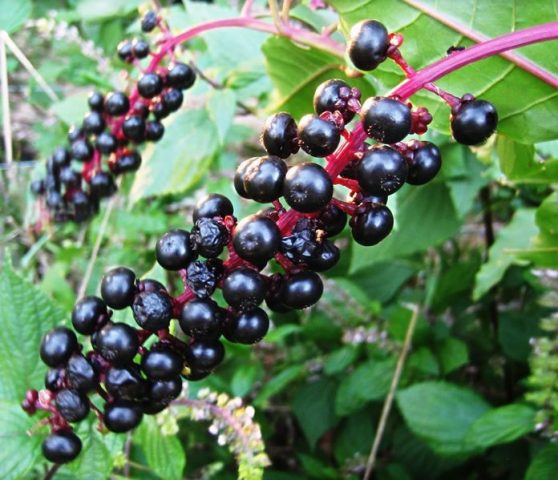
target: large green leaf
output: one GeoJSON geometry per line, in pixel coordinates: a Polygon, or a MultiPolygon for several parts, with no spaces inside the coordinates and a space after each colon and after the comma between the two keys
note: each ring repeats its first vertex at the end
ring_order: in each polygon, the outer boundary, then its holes
{"type": "Polygon", "coordinates": [[[535,149],[533,145],[528,145],[516,142],[504,136],[499,136],[497,142],[497,150],[501,169],[508,179],[515,182],[527,183],[544,184],[558,182],[558,159],[535,160],[535,149]]]}
{"type": "Polygon", "coordinates": [[[15,2],[11,0],[0,0],[0,30],[4,30],[11,33],[20,28],[23,24],[31,15],[33,5],[31,0],[19,0],[15,2]]]}
{"type": "Polygon", "coordinates": [[[217,128],[209,116],[206,110],[188,110],[178,113],[166,128],[165,135],[161,141],[155,144],[150,144],[143,153],[143,160],[142,165],[136,174],[130,195],[131,203],[147,197],[175,193],[187,190],[203,178],[209,167],[212,159],[219,149],[219,138],[217,128]]]}
{"type": "Polygon", "coordinates": [[[141,0],[112,0],[109,2],[100,2],[97,0],[80,0],[77,4],[77,11],[82,19],[86,21],[98,21],[114,17],[125,15],[135,9],[141,4],[141,0]]]}
{"type": "Polygon", "coordinates": [[[161,478],[167,480],[183,479],[183,472],[186,461],[185,453],[179,440],[176,435],[163,435],[153,416],[146,416],[134,434],[134,440],[142,449],[145,455],[149,468],[161,478]]]}
{"type": "Polygon", "coordinates": [[[397,203],[397,220],[399,228],[378,245],[371,247],[355,246],[352,251],[352,270],[357,271],[375,263],[392,258],[401,257],[430,248],[451,236],[458,230],[460,223],[458,219],[446,186],[441,183],[434,183],[421,187],[406,187],[399,193],[397,203]]]}
{"type": "Polygon", "coordinates": [[[535,420],[535,411],[529,406],[517,404],[513,404],[490,410],[478,418],[470,427],[465,437],[465,441],[474,447],[484,449],[499,444],[508,443],[521,437],[534,430],[535,420]]]}
{"type": "Polygon", "coordinates": [[[289,112],[293,117],[298,118],[305,114],[312,112],[312,100],[316,87],[324,81],[330,78],[338,78],[348,81],[350,85],[361,89],[363,95],[370,96],[375,92],[369,82],[362,78],[349,80],[342,70],[344,62],[340,57],[314,48],[304,48],[283,37],[270,37],[263,45],[262,50],[265,56],[267,71],[275,88],[273,102],[270,111],[284,110],[289,112]]]}
{"type": "Polygon", "coordinates": [[[477,448],[465,442],[465,437],[471,424],[483,414],[491,408],[481,397],[472,391],[456,385],[444,382],[424,382],[412,386],[399,392],[396,397],[399,408],[408,426],[413,433],[424,440],[433,450],[441,455],[450,456],[465,456],[475,452],[477,448]]]}
{"type": "Polygon", "coordinates": [[[489,260],[483,264],[476,276],[475,286],[472,299],[477,300],[481,297],[502,279],[507,269],[513,264],[522,264],[526,263],[517,258],[517,249],[525,248],[529,245],[531,237],[535,235],[537,231],[534,220],[534,210],[526,209],[521,209],[516,212],[511,222],[505,227],[497,233],[496,240],[489,250],[489,260]]]}
{"type": "Polygon", "coordinates": [[[558,444],[550,444],[538,452],[534,458],[526,473],[525,480],[555,480],[558,469],[558,444]]]}
{"type": "MultiPolygon", "coordinates": [[[[363,19],[375,18],[385,23],[389,30],[402,33],[406,38],[401,50],[413,68],[419,69],[443,57],[447,48],[452,45],[470,45],[471,41],[455,30],[451,24],[456,24],[477,36],[495,37],[511,31],[556,20],[558,13],[554,0],[539,0],[535,9],[529,1],[512,2],[501,0],[486,2],[467,0],[456,2],[452,0],[360,0],[331,0],[330,4],[337,8],[341,15],[345,32],[353,24],[363,19]]],[[[531,143],[557,138],[558,132],[558,118],[555,114],[558,108],[558,90],[505,59],[498,56],[467,66],[438,81],[439,86],[458,95],[469,92],[492,101],[498,108],[500,119],[499,130],[520,142],[531,143]]],[[[550,72],[558,75],[558,65],[548,53],[556,50],[556,42],[525,47],[519,50],[522,56],[550,72]]],[[[435,127],[448,129],[448,111],[431,95],[421,94],[416,97],[417,102],[430,108],[435,117],[435,127]]],[[[388,88],[392,87],[402,80],[401,74],[391,62],[385,62],[372,74],[388,88]]]]}
{"type": "Polygon", "coordinates": [[[39,358],[39,349],[41,340],[44,333],[63,319],[63,314],[44,293],[28,282],[20,278],[6,261],[0,272],[0,349],[3,353],[0,357],[0,400],[17,402],[23,400],[27,388],[41,388],[46,368],[39,358]]]}

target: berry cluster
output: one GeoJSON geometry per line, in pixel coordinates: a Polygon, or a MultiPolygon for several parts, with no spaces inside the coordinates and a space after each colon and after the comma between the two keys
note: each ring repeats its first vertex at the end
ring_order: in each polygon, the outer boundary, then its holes
{"type": "MultiPolygon", "coordinates": [[[[128,94],[121,91],[114,91],[104,95],[97,91],[91,93],[88,99],[89,111],[79,126],[72,126],[68,134],[69,147],[59,146],[46,162],[46,177],[33,181],[31,191],[40,198],[41,208],[50,212],[49,217],[58,222],[70,221],[83,222],[98,212],[100,200],[114,194],[117,189],[115,177],[124,173],[136,171],[141,165],[141,155],[137,149],[143,142],[158,142],[163,136],[165,131],[162,119],[179,109],[183,102],[183,91],[192,87],[196,78],[195,72],[189,65],[171,60],[168,65],[161,65],[159,55],[151,53],[149,43],[140,37],[133,40],[125,40],[118,45],[117,54],[122,61],[135,64],[141,72],[137,83],[128,94]],[[142,68],[140,61],[150,56],[154,59],[146,68],[142,68]],[[71,164],[76,163],[82,167],[76,170],[71,164]]],[[[165,32],[164,25],[154,11],[149,11],[142,20],[142,30],[147,33],[158,27],[165,32]]]]}
{"type": "MultiPolygon", "coordinates": [[[[40,356],[50,368],[45,381],[46,391],[29,391],[22,407],[31,414],[38,409],[49,411],[52,432],[42,446],[47,459],[60,463],[71,461],[79,452],[81,444],[68,423],[82,420],[93,409],[102,425],[114,432],[125,432],[137,426],[144,414],[158,413],[180,394],[182,379],[199,380],[210,374],[225,359],[221,335],[231,342],[250,345],[260,341],[269,330],[270,320],[262,305],[278,313],[310,307],[318,301],[324,290],[319,273],[333,268],[341,255],[332,238],[344,231],[348,219],[353,238],[362,245],[375,245],[386,237],[393,227],[393,215],[387,206],[388,198],[405,184],[422,185],[432,180],[441,168],[441,151],[432,143],[416,139],[402,142],[410,134],[424,134],[432,118],[425,108],[412,109],[411,104],[394,97],[370,97],[360,104],[361,92],[336,78],[320,85],[314,95],[314,111],[297,122],[286,112],[277,113],[267,120],[261,138],[267,155],[242,161],[235,172],[234,187],[241,197],[273,205],[238,221],[229,198],[215,193],[200,200],[194,209],[192,230],[171,229],[156,242],[156,261],[166,270],[179,273],[185,288],[178,296],[172,296],[164,285],[154,280],[138,280],[134,272],[124,266],[113,269],[102,278],[100,297],[85,297],[77,302],[71,317],[76,332],[90,337],[93,350],[84,355],[74,332],[64,327],[55,328],[44,337],[40,356]],[[112,310],[131,308],[137,327],[112,321],[112,310]],[[300,150],[313,157],[326,159],[320,162],[305,161],[288,164],[287,159],[300,150]],[[96,392],[104,401],[103,409],[96,408],[86,394],[96,392]],[[335,187],[348,189],[344,200],[334,197],[335,187]],[[226,305],[220,305],[212,296],[219,287],[226,305]],[[349,132],[346,126],[358,115],[360,122],[349,132]],[[276,264],[273,270],[267,268],[272,260],[276,264]],[[170,323],[177,319],[179,330],[170,323]]],[[[494,131],[498,116],[490,104],[467,95],[453,102],[451,123],[455,138],[465,144],[481,143],[494,131]]],[[[357,68],[369,70],[396,53],[391,36],[380,22],[366,21],[352,28],[348,54],[357,68]]],[[[164,103],[164,92],[174,91],[169,87],[170,70],[164,81],[158,74],[145,74],[137,85],[143,98],[158,98],[152,106],[164,103]]],[[[124,59],[137,54],[138,44],[126,44],[124,59]]]]}

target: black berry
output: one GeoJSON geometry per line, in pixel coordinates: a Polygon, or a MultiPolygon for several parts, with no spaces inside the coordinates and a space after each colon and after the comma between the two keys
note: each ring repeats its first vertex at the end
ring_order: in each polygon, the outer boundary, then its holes
{"type": "Polygon", "coordinates": [[[136,39],[132,44],[132,52],[135,57],[139,59],[142,59],[148,56],[150,51],[149,44],[145,40],[141,39],[136,39]]]}
{"type": "Polygon", "coordinates": [[[95,338],[95,348],[106,360],[118,366],[130,363],[138,351],[139,343],[136,331],[128,325],[123,323],[113,323],[105,326],[98,332],[95,338]]]}
{"type": "Polygon", "coordinates": [[[131,306],[134,300],[136,289],[135,283],[136,279],[135,273],[131,269],[124,267],[118,267],[111,270],[104,275],[101,282],[101,295],[106,304],[111,308],[116,309],[122,309],[131,306]]]}
{"type": "Polygon", "coordinates": [[[249,310],[258,305],[264,300],[266,293],[266,285],[262,276],[256,271],[246,268],[238,268],[227,275],[223,282],[222,290],[225,301],[230,305],[238,309],[245,310],[249,310]]]}
{"type": "Polygon", "coordinates": [[[206,298],[212,295],[223,273],[223,262],[218,259],[212,259],[205,261],[197,260],[190,263],[187,268],[187,284],[191,291],[199,298],[206,298]]]}
{"type": "Polygon", "coordinates": [[[274,201],[282,195],[283,184],[287,169],[285,162],[279,158],[274,156],[254,158],[242,171],[241,176],[241,180],[243,184],[243,191],[252,199],[258,202],[264,203],[274,201]]]}
{"type": "Polygon", "coordinates": [[[265,217],[256,215],[252,215],[245,218],[237,224],[233,234],[233,245],[236,252],[240,257],[253,263],[259,265],[273,257],[280,247],[281,233],[275,222],[265,217]]]}
{"type": "Polygon", "coordinates": [[[72,461],[78,456],[82,448],[82,443],[78,436],[70,430],[59,430],[52,433],[42,442],[42,453],[47,460],[58,464],[64,464],[72,461]]]}
{"type": "Polygon", "coordinates": [[[111,133],[107,132],[101,132],[97,137],[95,143],[96,148],[103,154],[109,154],[115,151],[117,146],[117,142],[115,137],[111,133]]]}
{"type": "Polygon", "coordinates": [[[456,141],[462,144],[469,145],[478,145],[483,143],[495,132],[498,122],[498,115],[495,107],[489,102],[482,100],[471,100],[473,101],[463,103],[451,117],[451,125],[452,133],[456,141]]]}
{"type": "Polygon", "coordinates": [[[409,165],[409,170],[406,182],[413,185],[421,185],[426,183],[433,179],[439,171],[441,167],[441,153],[437,146],[429,142],[421,142],[420,147],[414,150],[411,158],[408,163],[409,165]]]}
{"type": "Polygon", "coordinates": [[[129,431],[139,425],[142,419],[142,411],[140,407],[134,403],[122,401],[106,404],[104,412],[104,422],[108,430],[118,433],[121,433],[129,431]]]}
{"type": "Polygon", "coordinates": [[[99,134],[104,130],[105,126],[105,122],[101,113],[97,111],[92,111],[85,116],[83,122],[83,128],[85,132],[92,134],[99,134]]]}
{"type": "Polygon", "coordinates": [[[149,397],[152,402],[160,402],[168,404],[179,396],[182,390],[182,382],[179,376],[174,377],[169,379],[152,381],[149,387],[149,397]]]}
{"type": "Polygon", "coordinates": [[[339,144],[340,140],[340,130],[335,124],[314,115],[304,115],[300,121],[298,127],[299,146],[307,153],[315,157],[326,157],[334,152],[339,144]]]}
{"type": "Polygon", "coordinates": [[[132,307],[134,318],[141,328],[154,332],[159,330],[168,328],[172,314],[172,303],[170,297],[165,293],[157,291],[155,292],[141,292],[135,296],[132,307]]]}
{"type": "Polygon", "coordinates": [[[145,381],[141,376],[139,370],[135,365],[123,368],[113,367],[107,371],[105,379],[105,386],[110,395],[120,400],[128,400],[132,401],[143,397],[146,391],[147,385],[145,381]]]}
{"type": "Polygon", "coordinates": [[[195,222],[200,218],[205,218],[224,217],[228,215],[233,215],[233,206],[230,200],[223,195],[217,194],[210,194],[199,200],[196,205],[193,212],[193,221],[195,222]]]}
{"type": "Polygon", "coordinates": [[[330,79],[323,83],[316,89],[313,101],[314,110],[318,115],[324,112],[334,112],[338,111],[342,114],[344,122],[347,123],[352,120],[359,105],[358,100],[360,97],[360,93],[357,94],[358,91],[354,90],[344,81],[337,79],[330,79]]]}
{"type": "Polygon", "coordinates": [[[86,393],[96,388],[98,384],[98,377],[94,367],[87,358],[80,354],[74,354],[69,360],[67,365],[66,372],[68,383],[71,388],[81,392],[86,393]]]}
{"type": "Polygon", "coordinates": [[[101,112],[103,111],[104,102],[104,98],[102,94],[98,91],[94,91],[89,94],[88,101],[88,105],[89,107],[92,111],[101,112]]]}
{"type": "Polygon", "coordinates": [[[66,148],[62,147],[57,147],[54,151],[52,156],[52,160],[55,165],[59,167],[65,166],[69,164],[71,160],[71,154],[66,148]]]}
{"type": "Polygon", "coordinates": [[[194,71],[189,65],[182,63],[176,63],[171,65],[168,71],[166,78],[166,83],[168,86],[183,90],[191,88],[195,82],[196,78],[196,75],[194,71]]]}
{"type": "Polygon", "coordinates": [[[162,78],[158,74],[154,73],[145,73],[139,80],[137,84],[137,88],[139,93],[142,97],[150,99],[158,95],[162,92],[164,84],[162,78]]]}
{"type": "Polygon", "coordinates": [[[183,371],[183,360],[181,356],[169,347],[163,346],[157,346],[142,356],[141,367],[146,376],[151,380],[169,379],[178,375],[183,371]]]}
{"type": "Polygon", "coordinates": [[[129,151],[117,157],[113,162],[109,164],[112,173],[116,175],[128,172],[136,171],[140,167],[141,163],[141,158],[140,154],[136,151],[129,151]]]}
{"type": "Polygon", "coordinates": [[[269,328],[269,318],[265,311],[257,307],[252,310],[234,315],[230,317],[225,330],[225,335],[227,339],[233,342],[245,344],[253,344],[259,342],[266,334],[269,328]]]}
{"type": "Polygon", "coordinates": [[[373,70],[382,62],[386,59],[387,53],[389,46],[389,36],[386,27],[380,22],[373,20],[366,20],[360,22],[353,26],[350,32],[349,41],[347,51],[350,58],[355,67],[362,70],[373,70]]]}
{"type": "Polygon", "coordinates": [[[352,234],[354,238],[360,245],[371,246],[376,244],[383,240],[391,231],[393,227],[393,216],[389,208],[383,205],[375,204],[368,204],[365,211],[356,215],[351,219],[350,224],[352,230],[352,234]]]}
{"type": "Polygon", "coordinates": [[[186,359],[188,364],[192,369],[206,371],[213,369],[223,361],[224,357],[224,348],[221,342],[217,340],[196,340],[189,344],[188,348],[186,351],[186,359]]]}
{"type": "Polygon", "coordinates": [[[302,309],[311,306],[319,300],[323,292],[323,284],[321,278],[315,273],[311,271],[306,271],[289,276],[283,283],[281,293],[282,301],[289,307],[296,309],[302,309]]]}
{"type": "Polygon", "coordinates": [[[304,213],[311,213],[322,209],[328,204],[332,197],[333,193],[333,185],[331,179],[326,171],[320,166],[314,163],[303,163],[290,168],[285,177],[283,192],[284,197],[289,206],[298,211],[304,213]]]}
{"type": "Polygon", "coordinates": [[[115,193],[117,189],[113,176],[106,172],[99,171],[90,178],[89,185],[91,194],[99,198],[103,198],[108,197],[115,193]]]}
{"type": "Polygon", "coordinates": [[[129,107],[129,100],[125,93],[121,92],[111,92],[106,96],[104,104],[104,109],[109,115],[114,116],[119,116],[124,114],[128,111],[129,107]]]}
{"type": "Polygon", "coordinates": [[[117,46],[117,52],[118,56],[122,61],[127,62],[131,62],[133,59],[132,46],[132,42],[128,40],[122,40],[117,46]]]}
{"type": "Polygon", "coordinates": [[[284,112],[279,112],[268,118],[265,124],[262,136],[262,143],[268,154],[277,156],[284,159],[297,152],[299,148],[297,141],[297,126],[292,116],[284,112]]]}
{"type": "Polygon", "coordinates": [[[86,418],[90,410],[88,399],[84,394],[72,389],[63,389],[56,393],[55,401],[56,407],[63,418],[69,422],[78,422],[86,418]]]}
{"type": "Polygon", "coordinates": [[[366,151],[362,159],[357,168],[357,179],[361,187],[366,193],[374,195],[389,195],[401,188],[407,178],[408,170],[408,166],[404,157],[396,150],[388,146],[375,146],[366,151]]]}
{"type": "Polygon", "coordinates": [[[55,327],[46,334],[42,341],[40,351],[40,357],[45,364],[50,367],[56,367],[66,363],[72,354],[79,349],[76,335],[73,331],[65,327],[55,327]]]}
{"type": "Polygon", "coordinates": [[[161,101],[162,103],[169,112],[173,112],[178,110],[181,106],[184,98],[181,90],[174,88],[170,88],[165,91],[162,96],[161,101]]]}
{"type": "Polygon", "coordinates": [[[196,338],[215,338],[219,336],[221,332],[222,313],[217,303],[210,299],[195,299],[188,302],[183,306],[179,319],[180,327],[186,334],[196,338]]]}
{"type": "Polygon", "coordinates": [[[397,100],[385,97],[371,97],[366,100],[362,106],[361,115],[364,129],[368,136],[382,143],[391,144],[396,143],[402,140],[410,133],[412,122],[412,117],[410,108],[405,104],[397,100]]]}
{"type": "Polygon", "coordinates": [[[158,142],[163,136],[165,131],[165,127],[161,122],[157,121],[148,121],[145,125],[145,139],[149,141],[158,142]]]}
{"type": "Polygon", "coordinates": [[[195,258],[195,254],[190,244],[190,235],[187,231],[176,229],[178,230],[172,230],[163,235],[158,241],[156,247],[156,254],[157,262],[165,269],[174,271],[186,268],[191,261],[195,258]]]}
{"type": "Polygon", "coordinates": [[[125,119],[122,125],[122,130],[125,136],[130,140],[138,142],[144,139],[146,127],[146,123],[144,117],[137,115],[132,115],[125,119]]]}
{"type": "Polygon", "coordinates": [[[87,140],[83,139],[78,139],[71,144],[71,154],[74,159],[81,162],[86,162],[90,160],[92,156],[93,152],[93,148],[87,140]]]}
{"type": "Polygon", "coordinates": [[[333,204],[329,204],[320,214],[319,219],[322,224],[325,231],[328,237],[332,237],[337,235],[342,232],[347,222],[347,215],[339,208],[333,204]]]}
{"type": "Polygon", "coordinates": [[[148,33],[152,31],[157,26],[158,18],[156,12],[152,10],[149,10],[143,17],[141,21],[141,28],[143,32],[148,33]]]}

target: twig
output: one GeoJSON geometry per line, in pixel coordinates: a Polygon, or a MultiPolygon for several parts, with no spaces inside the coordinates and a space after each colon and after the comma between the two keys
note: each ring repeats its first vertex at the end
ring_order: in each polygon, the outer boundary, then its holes
{"type": "Polygon", "coordinates": [[[240,15],[243,16],[250,16],[251,14],[251,10],[253,6],[254,0],[246,0],[242,8],[240,15]]]}
{"type": "Polygon", "coordinates": [[[391,382],[390,389],[386,398],[376,432],[375,438],[369,455],[363,480],[369,480],[374,467],[377,455],[382,438],[398,384],[402,373],[405,362],[409,352],[414,331],[420,310],[417,305],[412,305],[412,315],[407,330],[402,350],[399,357],[393,377],[391,382]]]}
{"type": "Polygon", "coordinates": [[[12,164],[13,160],[12,135],[11,126],[11,120],[9,98],[7,64],[7,60],[5,38],[0,32],[0,76],[2,103],[3,125],[3,134],[5,154],[5,160],[8,165],[12,164]]]}
{"type": "Polygon", "coordinates": [[[42,88],[52,101],[56,102],[60,100],[52,88],[48,84],[44,78],[35,68],[25,55],[13,41],[7,32],[3,31],[0,34],[3,40],[14,55],[33,77],[42,88]]]}
{"type": "Polygon", "coordinates": [[[279,11],[277,0],[269,0],[268,2],[273,22],[274,25],[278,32],[282,32],[282,22],[279,11]]]}
{"type": "Polygon", "coordinates": [[[85,274],[79,288],[77,298],[82,298],[85,294],[87,287],[93,271],[94,265],[107,229],[110,215],[116,203],[118,196],[114,195],[109,202],[105,211],[97,236],[87,267],[85,274]]]}
{"type": "Polygon", "coordinates": [[[290,8],[291,8],[292,0],[284,0],[283,3],[281,14],[282,20],[284,22],[288,22],[289,18],[290,8]]]}
{"type": "Polygon", "coordinates": [[[55,477],[54,476],[58,470],[60,468],[61,464],[54,464],[45,474],[44,480],[51,480],[55,477]]]}

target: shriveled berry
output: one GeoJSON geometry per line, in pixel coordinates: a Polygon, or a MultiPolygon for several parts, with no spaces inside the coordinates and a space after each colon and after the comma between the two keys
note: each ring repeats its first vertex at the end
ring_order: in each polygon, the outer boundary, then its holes
{"type": "Polygon", "coordinates": [[[134,300],[134,296],[136,292],[136,287],[135,283],[136,279],[135,273],[131,269],[124,267],[118,267],[111,270],[104,275],[101,282],[101,295],[106,304],[111,308],[116,309],[122,309],[131,306],[134,300]]]}
{"type": "Polygon", "coordinates": [[[224,217],[228,215],[233,215],[233,206],[230,200],[226,196],[219,194],[210,194],[198,200],[193,212],[193,221],[195,222],[200,218],[204,218],[224,217]]]}
{"type": "Polygon", "coordinates": [[[148,121],[145,125],[145,140],[156,142],[160,140],[163,136],[165,131],[165,127],[161,122],[157,121],[148,121]]]}
{"type": "Polygon", "coordinates": [[[125,365],[131,362],[138,351],[139,346],[139,342],[136,331],[128,325],[123,323],[109,323],[98,332],[95,338],[95,348],[106,360],[117,366],[125,365]]]}
{"type": "Polygon", "coordinates": [[[187,268],[187,284],[191,291],[199,298],[206,298],[212,295],[224,271],[223,262],[219,259],[210,259],[206,261],[197,260],[190,263],[187,268]]]}
{"type": "Polygon", "coordinates": [[[182,382],[179,376],[176,376],[169,379],[152,381],[149,386],[149,393],[148,391],[149,399],[153,402],[169,403],[180,395],[182,388],[182,382]]]}
{"type": "Polygon", "coordinates": [[[234,315],[230,318],[225,329],[225,337],[230,341],[243,344],[253,344],[259,342],[266,334],[269,328],[269,318],[265,311],[257,307],[252,310],[234,315]]]}
{"type": "Polygon", "coordinates": [[[128,400],[132,401],[143,397],[146,393],[147,385],[145,381],[141,376],[138,368],[134,365],[129,366],[124,368],[112,367],[107,371],[105,381],[105,386],[110,395],[120,400],[128,400]]]}
{"type": "Polygon", "coordinates": [[[137,88],[140,95],[144,98],[152,98],[158,95],[162,92],[164,84],[162,79],[159,74],[153,73],[145,73],[139,80],[137,84],[137,88]]]}
{"type": "Polygon", "coordinates": [[[138,142],[144,140],[146,125],[144,117],[137,115],[127,116],[122,125],[122,130],[125,136],[130,140],[138,142]]]}
{"type": "Polygon", "coordinates": [[[347,50],[349,56],[354,66],[359,69],[364,70],[373,70],[382,62],[386,59],[389,46],[389,36],[386,27],[381,23],[375,20],[366,20],[358,23],[353,26],[350,32],[347,50]]]}
{"type": "Polygon", "coordinates": [[[106,96],[104,104],[104,108],[105,112],[112,116],[119,116],[124,114],[128,111],[129,107],[129,100],[127,96],[124,92],[111,92],[106,96]]]}
{"type": "Polygon", "coordinates": [[[116,184],[112,175],[107,172],[99,171],[90,178],[89,185],[91,194],[99,198],[103,198],[108,197],[112,195],[116,192],[117,188],[116,184]]]}
{"type": "Polygon", "coordinates": [[[176,271],[187,267],[190,262],[196,257],[190,243],[190,235],[187,231],[176,229],[165,233],[158,241],[156,247],[156,255],[157,261],[164,269],[176,271]]]}
{"type": "Polygon", "coordinates": [[[214,258],[220,255],[229,240],[229,234],[227,229],[222,222],[212,218],[199,218],[196,222],[191,231],[190,238],[191,244],[198,254],[206,258],[214,258]]]}
{"type": "Polygon", "coordinates": [[[138,426],[141,422],[143,414],[141,408],[134,403],[122,401],[118,401],[113,403],[109,403],[105,405],[104,416],[104,422],[108,430],[118,433],[128,432],[138,426]]]}
{"type": "Polygon", "coordinates": [[[357,179],[361,187],[366,193],[374,195],[388,195],[392,194],[402,187],[408,175],[408,166],[404,157],[396,150],[388,146],[375,146],[366,151],[362,159],[357,168],[357,179]]]}
{"type": "Polygon", "coordinates": [[[254,158],[242,172],[242,179],[244,191],[252,199],[258,202],[264,203],[271,202],[279,198],[282,194],[284,180],[287,170],[287,166],[284,161],[277,157],[273,156],[254,158]]]}
{"type": "Polygon", "coordinates": [[[299,148],[297,141],[297,125],[291,115],[285,112],[280,112],[269,117],[266,121],[262,135],[262,143],[268,154],[277,156],[284,159],[297,152],[299,148]]]}
{"type": "Polygon", "coordinates": [[[196,338],[217,338],[221,333],[222,312],[217,303],[210,299],[195,299],[188,302],[183,306],[179,319],[180,327],[186,334],[196,338]]]}
{"type": "Polygon", "coordinates": [[[266,285],[263,277],[256,271],[246,268],[238,268],[227,275],[223,282],[222,290],[225,301],[230,305],[241,310],[249,310],[260,304],[264,300],[266,293],[266,285]]]}
{"type": "Polygon", "coordinates": [[[169,295],[160,291],[154,292],[141,292],[135,296],[132,307],[134,318],[138,325],[144,329],[154,332],[159,330],[168,328],[172,314],[172,303],[169,295]]]}
{"type": "Polygon", "coordinates": [[[420,147],[414,150],[411,158],[408,163],[409,165],[409,170],[406,182],[413,185],[421,185],[426,183],[433,179],[439,171],[441,167],[441,153],[437,146],[429,142],[420,142],[422,143],[420,147]]]}
{"type": "Polygon", "coordinates": [[[93,365],[91,363],[87,358],[80,354],[74,354],[69,360],[67,365],[66,372],[68,383],[71,388],[83,393],[86,393],[96,388],[98,384],[98,376],[93,365]]]}
{"type": "Polygon", "coordinates": [[[78,350],[78,344],[76,335],[73,331],[65,327],[59,326],[61,327],[56,327],[49,331],[43,338],[40,349],[40,357],[45,364],[50,367],[57,367],[66,363],[72,354],[78,350]]]}
{"type": "Polygon", "coordinates": [[[256,215],[252,215],[245,218],[237,224],[233,234],[233,245],[236,252],[240,257],[253,263],[259,265],[273,257],[280,247],[281,233],[275,222],[268,218],[256,215]]]}
{"type": "Polygon", "coordinates": [[[300,147],[307,153],[315,157],[326,157],[334,152],[339,144],[340,140],[340,130],[335,124],[314,115],[309,114],[302,117],[299,123],[297,132],[300,147]]]}
{"type": "Polygon", "coordinates": [[[361,245],[370,246],[377,244],[389,235],[393,227],[393,216],[389,208],[383,205],[375,204],[369,204],[368,208],[363,212],[356,215],[351,219],[350,224],[352,230],[352,234],[355,240],[361,245]]]}
{"type": "Polygon", "coordinates": [[[195,82],[196,78],[195,72],[189,65],[182,63],[176,63],[171,65],[168,71],[166,78],[166,82],[168,86],[183,90],[191,88],[195,82]]]}
{"type": "Polygon", "coordinates": [[[328,204],[332,197],[333,193],[333,185],[331,179],[326,171],[320,166],[314,163],[308,163],[300,164],[290,168],[286,174],[283,189],[283,194],[286,201],[293,209],[303,213],[311,213],[322,209],[328,204]]]}
{"type": "Polygon", "coordinates": [[[90,410],[88,399],[84,394],[72,389],[63,389],[56,393],[55,401],[56,407],[63,418],[69,422],[78,422],[86,418],[90,410]]]}
{"type": "Polygon", "coordinates": [[[311,306],[319,300],[323,292],[323,283],[319,275],[311,271],[306,271],[292,275],[285,279],[282,286],[281,295],[283,302],[288,306],[295,309],[302,309],[311,306]]]}
{"type": "Polygon", "coordinates": [[[190,343],[186,351],[186,360],[188,364],[192,369],[205,371],[212,370],[224,360],[224,348],[222,344],[219,340],[208,340],[200,339],[190,343]]]}
{"type": "Polygon", "coordinates": [[[83,128],[86,133],[95,134],[99,134],[104,130],[105,126],[105,122],[101,113],[97,111],[91,111],[84,117],[83,124],[83,128]]]}
{"type": "Polygon", "coordinates": [[[362,106],[361,115],[364,129],[368,136],[380,142],[388,144],[393,144],[402,140],[410,133],[412,122],[412,117],[410,108],[403,102],[391,98],[383,97],[371,97],[366,100],[362,106]]]}
{"type": "Polygon", "coordinates": [[[146,376],[152,380],[169,379],[180,374],[183,368],[183,360],[180,354],[176,352],[168,346],[159,345],[154,347],[142,357],[141,367],[146,376]]]}
{"type": "Polygon", "coordinates": [[[46,437],[42,444],[42,453],[47,460],[57,464],[64,464],[72,461],[78,456],[82,448],[82,443],[78,436],[70,430],[64,429],[52,433],[46,437]]]}
{"type": "Polygon", "coordinates": [[[483,143],[495,132],[498,122],[498,114],[496,108],[490,102],[483,100],[473,100],[468,102],[464,102],[451,117],[451,125],[452,133],[456,141],[465,145],[478,145],[483,143]]]}

